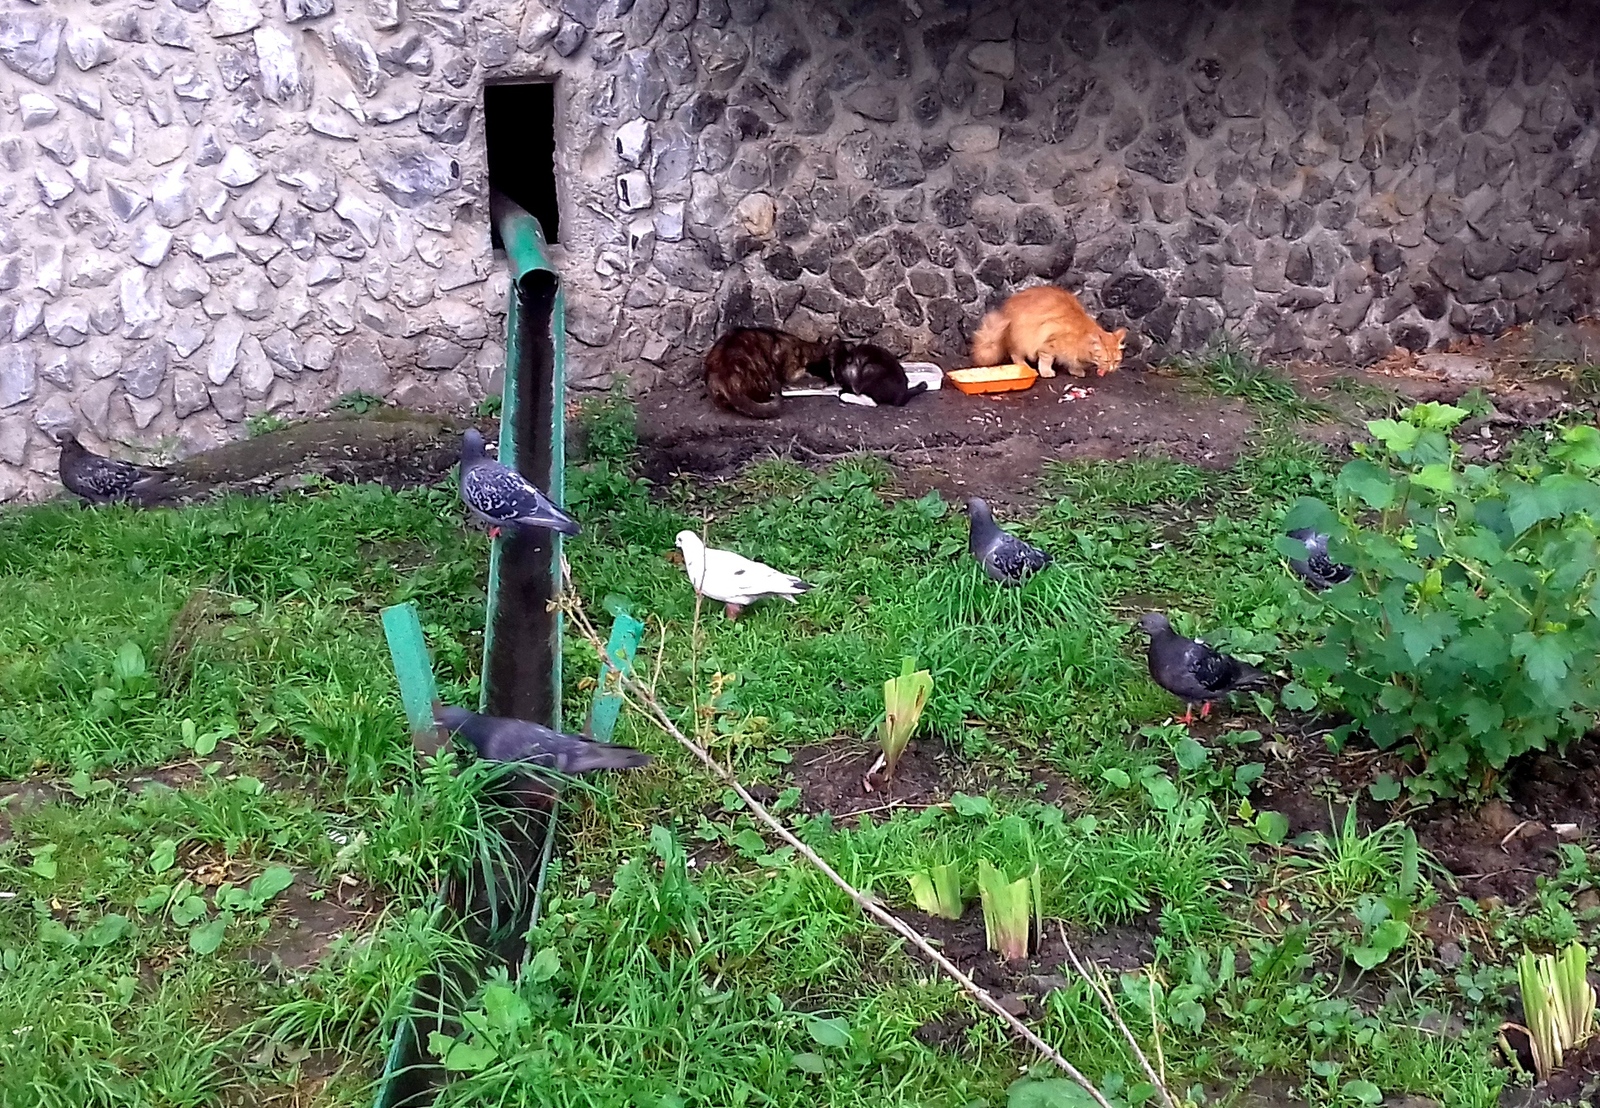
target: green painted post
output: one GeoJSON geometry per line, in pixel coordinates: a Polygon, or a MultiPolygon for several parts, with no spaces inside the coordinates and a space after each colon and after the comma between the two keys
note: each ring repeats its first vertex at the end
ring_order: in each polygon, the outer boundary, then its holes
{"type": "MultiPolygon", "coordinates": [[[[491,195],[491,213],[510,265],[513,286],[508,306],[506,360],[501,415],[500,461],[512,466],[562,504],[564,494],[565,340],[565,301],[559,275],[550,261],[538,220],[498,194],[491,195]]],[[[483,709],[491,714],[534,721],[559,729],[561,692],[560,613],[549,610],[560,589],[561,535],[543,530],[507,531],[492,546],[484,652],[483,709]]]]}
{"type": "Polygon", "coordinates": [[[622,675],[631,675],[634,657],[646,626],[619,606],[614,613],[614,620],[605,655],[601,660],[598,681],[590,716],[589,738],[608,743],[612,738],[623,700],[620,685],[622,675]]]}
{"type": "Polygon", "coordinates": [[[436,683],[416,604],[411,601],[382,609],[382,620],[405,711],[413,736],[430,735],[435,731],[432,705],[438,696],[436,683]]]}

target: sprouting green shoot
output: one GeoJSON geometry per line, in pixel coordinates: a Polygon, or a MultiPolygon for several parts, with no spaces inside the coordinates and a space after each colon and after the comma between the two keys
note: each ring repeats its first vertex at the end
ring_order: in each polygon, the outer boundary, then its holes
{"type": "Polygon", "coordinates": [[[953,920],[959,919],[964,911],[961,876],[957,865],[953,863],[932,865],[927,870],[913,873],[908,878],[915,903],[920,910],[931,916],[953,920]]]}
{"type": "Polygon", "coordinates": [[[1030,919],[1034,909],[1033,891],[1034,881],[1028,875],[1011,882],[1001,870],[985,860],[979,860],[978,883],[984,918],[988,947],[1007,960],[1025,959],[1029,952],[1030,919]]]}
{"type": "Polygon", "coordinates": [[[880,744],[885,760],[884,777],[892,778],[895,766],[916,729],[933,687],[931,673],[927,670],[915,670],[916,658],[903,658],[901,675],[884,682],[885,714],[879,729],[880,744]]]}
{"type": "Polygon", "coordinates": [[[1559,956],[1525,951],[1518,963],[1521,992],[1537,1077],[1543,1081],[1563,1065],[1565,1053],[1588,1039],[1592,1035],[1595,1007],[1595,992],[1587,981],[1588,952],[1582,943],[1574,943],[1559,956]]]}

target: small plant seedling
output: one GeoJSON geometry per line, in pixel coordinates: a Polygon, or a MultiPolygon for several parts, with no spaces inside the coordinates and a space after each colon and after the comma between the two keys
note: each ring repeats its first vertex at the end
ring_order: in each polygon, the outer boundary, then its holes
{"type": "Polygon", "coordinates": [[[1000,870],[986,860],[980,860],[978,870],[978,884],[984,919],[988,947],[1009,961],[1027,958],[1030,947],[1030,925],[1035,907],[1033,876],[1025,876],[1012,881],[1000,870]]]}
{"type": "MultiPolygon", "coordinates": [[[[1574,943],[1558,956],[1525,951],[1518,962],[1521,994],[1528,1026],[1520,1027],[1529,1036],[1537,1076],[1542,1083],[1563,1065],[1565,1054],[1586,1041],[1593,1033],[1596,993],[1587,981],[1588,953],[1582,943],[1574,943]]],[[[1509,1057],[1511,1052],[1502,1030],[1500,1041],[1509,1057]]]]}
{"type": "Polygon", "coordinates": [[[879,740],[883,755],[885,779],[891,779],[898,761],[916,730],[933,687],[931,673],[927,670],[916,670],[916,658],[903,658],[901,675],[884,682],[885,716],[879,727],[879,740]]]}
{"type": "Polygon", "coordinates": [[[927,870],[910,874],[909,881],[913,897],[919,909],[928,915],[953,920],[961,919],[964,909],[961,876],[957,865],[952,862],[931,866],[927,870]]]}

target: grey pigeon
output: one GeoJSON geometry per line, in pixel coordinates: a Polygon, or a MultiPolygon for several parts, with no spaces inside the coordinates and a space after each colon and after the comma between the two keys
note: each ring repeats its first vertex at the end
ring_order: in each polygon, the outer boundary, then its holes
{"type": "Polygon", "coordinates": [[[580,736],[557,732],[535,723],[507,718],[479,715],[463,709],[435,703],[433,711],[436,723],[468,741],[482,758],[496,762],[531,765],[571,776],[603,770],[632,768],[648,765],[650,756],[628,747],[591,741],[580,736]]]}
{"type": "Polygon", "coordinates": [[[578,522],[557,507],[536,487],[514,470],[488,456],[483,436],[474,428],[464,434],[460,465],[460,489],[462,499],[474,517],[489,524],[491,537],[497,537],[502,527],[534,527],[575,535],[581,531],[578,522]]]}
{"type": "Polygon", "coordinates": [[[170,482],[170,475],[158,467],[148,467],[96,455],[84,448],[72,434],[63,434],[56,439],[60,445],[59,478],[63,486],[87,503],[96,504],[124,502],[145,506],[173,500],[178,494],[170,482]]]}
{"type": "Polygon", "coordinates": [[[1269,681],[1269,675],[1237,659],[1221,653],[1203,642],[1177,635],[1165,614],[1148,613],[1139,620],[1138,627],[1149,634],[1148,666],[1151,677],[1160,686],[1186,702],[1187,712],[1178,722],[1192,723],[1194,704],[1202,704],[1201,719],[1208,717],[1211,702],[1235,691],[1263,685],[1269,681]]]}
{"type": "Polygon", "coordinates": [[[1329,557],[1328,548],[1329,536],[1308,528],[1290,531],[1288,536],[1305,544],[1307,555],[1305,559],[1289,558],[1289,566],[1314,591],[1320,592],[1350,579],[1354,575],[1352,567],[1335,562],[1329,557]]]}
{"type": "Polygon", "coordinates": [[[1051,563],[1051,555],[1002,530],[995,522],[987,502],[980,498],[970,498],[967,502],[969,518],[969,550],[990,578],[1006,586],[1016,586],[1051,563]]]}

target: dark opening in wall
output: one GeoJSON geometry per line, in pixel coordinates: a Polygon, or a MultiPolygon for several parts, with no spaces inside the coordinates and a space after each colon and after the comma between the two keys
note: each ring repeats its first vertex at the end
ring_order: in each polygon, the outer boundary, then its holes
{"type": "MultiPolygon", "coordinates": [[[[555,85],[550,82],[487,85],[484,91],[484,111],[490,186],[538,219],[547,242],[556,243],[560,237],[560,221],[555,172],[555,85]]],[[[501,245],[496,234],[495,247],[501,245]]]]}

